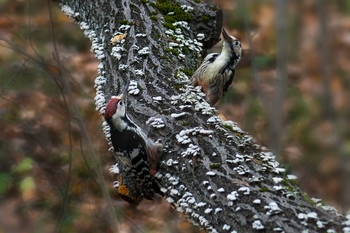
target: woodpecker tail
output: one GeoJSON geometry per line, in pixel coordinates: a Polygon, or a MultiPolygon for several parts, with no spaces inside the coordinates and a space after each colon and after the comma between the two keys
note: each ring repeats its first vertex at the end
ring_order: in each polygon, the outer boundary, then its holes
{"type": "Polygon", "coordinates": [[[154,142],[149,139],[146,144],[147,158],[148,164],[149,162],[150,172],[153,177],[156,174],[158,165],[159,165],[159,161],[163,152],[163,144],[154,142]]]}

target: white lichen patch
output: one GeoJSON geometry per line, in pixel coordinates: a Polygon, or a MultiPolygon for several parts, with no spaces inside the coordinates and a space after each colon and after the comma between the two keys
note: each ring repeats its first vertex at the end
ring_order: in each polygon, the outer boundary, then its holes
{"type": "Polygon", "coordinates": [[[320,220],[319,219],[316,223],[319,229],[320,228],[324,228],[326,223],[320,220]]]}
{"type": "Polygon", "coordinates": [[[146,47],[142,48],[142,49],[138,51],[138,55],[146,55],[150,53],[150,48],[149,47],[146,47]]]}
{"type": "Polygon", "coordinates": [[[197,40],[201,41],[202,40],[206,37],[205,36],[203,33],[199,33],[198,35],[197,33],[197,40]]]}
{"type": "MultiPolygon", "coordinates": [[[[182,48],[185,47],[190,50],[197,52],[199,56],[202,50],[203,44],[196,39],[186,38],[182,30],[183,29],[188,31],[190,28],[187,22],[183,21],[177,21],[179,22],[174,22],[173,25],[175,28],[175,30],[169,29],[165,31],[165,34],[170,37],[171,37],[172,41],[169,42],[168,47],[170,49],[176,49],[177,53],[180,54],[179,57],[181,59],[185,59],[185,57],[182,53],[182,48]]],[[[183,5],[184,8],[185,6],[185,11],[191,11],[192,7],[183,5]]],[[[170,14],[171,12],[167,13],[170,14]]]]}
{"type": "Polygon", "coordinates": [[[213,209],[209,208],[206,208],[208,209],[205,209],[204,213],[207,214],[211,213],[213,209]]]}
{"type": "Polygon", "coordinates": [[[190,144],[186,150],[182,152],[181,153],[182,157],[191,156],[196,156],[200,154],[200,147],[197,145],[190,144]]]}
{"type": "Polygon", "coordinates": [[[136,37],[146,37],[148,35],[146,34],[139,33],[134,36],[136,37]]]}
{"type": "Polygon", "coordinates": [[[265,214],[267,215],[271,215],[280,213],[282,211],[279,207],[276,202],[270,202],[268,206],[264,206],[264,210],[265,209],[269,211],[265,214]]]}
{"type": "Polygon", "coordinates": [[[244,195],[249,195],[250,193],[250,188],[248,187],[240,187],[238,190],[238,192],[243,192],[244,195]]]}
{"type": "Polygon", "coordinates": [[[163,100],[164,99],[160,96],[154,96],[156,97],[152,97],[153,102],[157,104],[160,104],[163,100]]]}
{"type": "Polygon", "coordinates": [[[307,219],[307,215],[304,213],[300,213],[297,215],[298,219],[305,220],[303,219],[307,219]]]}
{"type": "Polygon", "coordinates": [[[311,212],[307,214],[307,218],[312,219],[317,219],[318,217],[317,213],[315,212],[311,212]]]}
{"type": "Polygon", "coordinates": [[[168,189],[167,188],[161,187],[160,190],[162,193],[166,193],[168,189]]]}
{"type": "Polygon", "coordinates": [[[287,174],[287,179],[290,180],[297,180],[297,176],[295,175],[289,174],[288,176],[287,174]]]}
{"type": "Polygon", "coordinates": [[[200,202],[195,204],[195,208],[202,207],[206,206],[206,203],[204,202],[200,202]]]}
{"type": "Polygon", "coordinates": [[[179,193],[180,192],[176,189],[171,189],[170,192],[171,195],[178,195],[179,193]]]}
{"type": "Polygon", "coordinates": [[[171,204],[174,203],[174,199],[172,197],[168,197],[167,196],[166,201],[171,204]]]}
{"type": "Polygon", "coordinates": [[[230,230],[231,226],[226,224],[225,223],[222,229],[226,231],[230,230]]]}
{"type": "Polygon", "coordinates": [[[253,204],[261,204],[261,200],[259,199],[255,199],[253,202],[253,204]]]}
{"type": "Polygon", "coordinates": [[[75,13],[69,6],[65,5],[64,4],[61,8],[62,12],[69,17],[72,18],[74,17],[75,13]]]}
{"type": "Polygon", "coordinates": [[[221,208],[215,208],[215,212],[214,210],[215,214],[216,214],[223,211],[223,209],[221,208]]]}
{"type": "Polygon", "coordinates": [[[215,176],[216,174],[217,173],[213,171],[210,171],[206,172],[206,175],[209,176],[215,176]]]}
{"type": "Polygon", "coordinates": [[[181,132],[176,135],[176,140],[177,138],[178,143],[183,144],[187,144],[191,142],[190,136],[195,136],[199,134],[204,135],[210,136],[213,132],[212,130],[206,130],[200,127],[194,127],[196,128],[182,130],[181,132]]]}
{"type": "Polygon", "coordinates": [[[179,113],[172,113],[170,116],[173,118],[177,119],[182,117],[187,114],[186,112],[183,112],[179,113]]]}
{"type": "Polygon", "coordinates": [[[224,188],[219,188],[217,191],[221,193],[223,193],[225,191],[224,188]]]}
{"type": "Polygon", "coordinates": [[[111,55],[115,57],[119,60],[120,60],[122,56],[121,53],[121,52],[125,50],[123,47],[118,46],[114,46],[112,49],[111,55]]]}
{"type": "Polygon", "coordinates": [[[181,5],[180,7],[186,12],[190,12],[194,10],[194,8],[188,5],[181,5]]]}
{"type": "Polygon", "coordinates": [[[230,201],[234,201],[238,199],[236,198],[239,197],[239,193],[238,195],[237,191],[232,191],[231,193],[227,195],[227,199],[230,201]]]}
{"type": "Polygon", "coordinates": [[[119,27],[119,31],[125,31],[129,30],[131,26],[129,25],[122,25],[119,27]]]}
{"type": "Polygon", "coordinates": [[[128,94],[133,95],[137,95],[141,92],[140,91],[138,88],[137,81],[134,80],[130,80],[130,83],[128,89],[128,94]]]}
{"type": "Polygon", "coordinates": [[[280,177],[274,177],[272,178],[274,182],[275,183],[279,183],[284,180],[280,177]]]}
{"type": "Polygon", "coordinates": [[[144,76],[144,72],[142,70],[136,69],[135,70],[135,75],[140,76],[144,76]]]}
{"type": "Polygon", "coordinates": [[[202,181],[203,185],[209,185],[211,183],[208,181],[203,181],[203,183],[202,181]]]}
{"type": "Polygon", "coordinates": [[[255,220],[252,224],[252,228],[255,229],[260,230],[264,229],[264,227],[261,222],[260,220],[255,220]]]}
{"type": "Polygon", "coordinates": [[[128,65],[124,64],[119,64],[119,65],[118,69],[122,71],[125,71],[128,67],[128,65]]]}
{"type": "Polygon", "coordinates": [[[166,165],[170,167],[173,165],[173,160],[172,159],[168,159],[166,162],[166,165]]]}

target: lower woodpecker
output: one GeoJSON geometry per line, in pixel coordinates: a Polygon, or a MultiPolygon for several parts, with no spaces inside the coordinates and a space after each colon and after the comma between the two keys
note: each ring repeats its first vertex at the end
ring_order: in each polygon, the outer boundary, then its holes
{"type": "Polygon", "coordinates": [[[124,169],[127,169],[122,173],[128,175],[122,179],[127,180],[132,180],[132,184],[128,185],[128,183],[123,182],[119,188],[119,192],[125,200],[130,201],[130,199],[138,200],[143,198],[152,199],[154,195],[153,182],[153,177],[157,171],[156,171],[163,149],[162,144],[154,142],[146,136],[139,126],[134,123],[129,117],[127,113],[127,94],[128,84],[127,84],[123,93],[117,96],[112,96],[106,107],[104,117],[110,128],[111,140],[117,160],[121,162],[124,169]],[[130,196],[129,193],[136,193],[135,196],[130,196]],[[127,187],[132,187],[133,190],[128,190],[127,187]],[[139,192],[140,196],[136,196],[139,192]]]}

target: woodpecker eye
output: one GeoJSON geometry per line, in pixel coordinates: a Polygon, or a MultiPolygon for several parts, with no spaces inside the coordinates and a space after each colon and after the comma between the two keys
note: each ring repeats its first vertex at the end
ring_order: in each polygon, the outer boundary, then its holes
{"type": "Polygon", "coordinates": [[[235,46],[239,46],[240,44],[241,43],[237,40],[234,42],[235,46]]]}

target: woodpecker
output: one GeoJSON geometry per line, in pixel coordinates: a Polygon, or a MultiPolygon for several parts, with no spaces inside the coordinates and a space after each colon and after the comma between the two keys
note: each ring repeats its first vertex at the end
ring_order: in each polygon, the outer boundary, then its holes
{"type": "Polygon", "coordinates": [[[128,180],[133,179],[133,184],[119,187],[132,187],[138,190],[127,190],[127,192],[119,190],[120,194],[125,196],[124,200],[133,199],[139,199],[141,198],[152,199],[154,194],[153,186],[153,179],[163,148],[162,144],[154,142],[146,136],[139,126],[134,123],[129,117],[127,113],[127,95],[128,83],[120,96],[112,96],[106,107],[104,117],[110,128],[111,140],[114,150],[116,156],[126,170],[122,173],[128,175],[123,180],[128,180]],[[129,196],[129,193],[140,193],[140,197],[129,196]]]}
{"type": "Polygon", "coordinates": [[[235,69],[237,65],[240,60],[242,54],[242,50],[240,41],[234,37],[227,34],[223,28],[222,33],[224,41],[222,47],[221,53],[212,53],[207,55],[204,59],[202,63],[190,79],[190,83],[195,86],[202,86],[203,92],[207,93],[206,94],[206,98],[210,105],[213,106],[217,103],[228,89],[233,80],[235,73],[235,69]]]}

